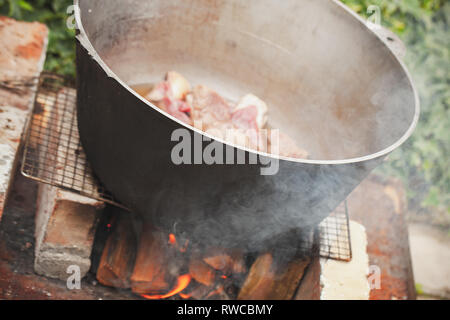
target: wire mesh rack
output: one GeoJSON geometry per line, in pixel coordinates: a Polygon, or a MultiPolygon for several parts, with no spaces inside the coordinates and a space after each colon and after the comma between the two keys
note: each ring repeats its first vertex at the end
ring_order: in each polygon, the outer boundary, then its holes
{"type": "Polygon", "coordinates": [[[77,125],[76,102],[76,91],[71,81],[61,76],[44,72],[39,79],[34,106],[25,137],[25,147],[21,170],[23,175],[43,183],[51,185],[111,204],[121,206],[110,193],[105,190],[94,176],[81,145],[77,125]]]}
{"type": "MultiPolygon", "coordinates": [[[[25,137],[25,147],[22,165],[22,174],[34,180],[124,208],[99,182],[93,174],[81,145],[78,132],[76,108],[76,91],[70,81],[58,75],[47,73],[43,73],[39,79],[37,91],[33,110],[25,137]]],[[[301,245],[311,251],[317,252],[321,257],[331,259],[343,261],[350,261],[352,257],[348,213],[346,202],[344,202],[314,230],[308,230],[301,245]],[[319,246],[318,250],[310,250],[315,244],[319,246]]]]}
{"type": "Polygon", "coordinates": [[[347,202],[346,200],[341,205],[336,208],[334,212],[332,212],[330,216],[323,220],[316,230],[315,235],[319,244],[319,253],[321,257],[331,259],[349,262],[352,258],[352,253],[350,232],[347,202]]]}
{"type": "Polygon", "coordinates": [[[335,260],[349,262],[352,258],[352,252],[350,236],[349,218],[348,213],[347,202],[344,201],[325,219],[316,227],[302,229],[295,232],[295,238],[297,242],[298,254],[302,256],[318,257],[335,260]]]}

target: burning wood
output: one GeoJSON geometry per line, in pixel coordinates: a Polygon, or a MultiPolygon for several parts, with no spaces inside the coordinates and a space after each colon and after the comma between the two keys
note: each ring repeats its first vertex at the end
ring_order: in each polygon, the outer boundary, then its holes
{"type": "Polygon", "coordinates": [[[193,257],[190,262],[189,267],[189,272],[192,277],[198,282],[208,287],[210,287],[214,285],[216,276],[216,271],[207,264],[200,259],[195,257],[193,257]]]}
{"type": "Polygon", "coordinates": [[[245,273],[247,270],[245,265],[244,256],[242,252],[238,250],[234,250],[230,252],[226,252],[226,250],[220,249],[210,249],[208,254],[204,257],[203,261],[215,269],[221,271],[226,274],[236,274],[245,273]]]}
{"type": "Polygon", "coordinates": [[[169,292],[165,294],[157,295],[146,295],[144,294],[141,296],[147,299],[156,300],[165,299],[182,293],[182,292],[189,284],[191,280],[191,276],[187,274],[186,275],[182,275],[178,277],[175,287],[169,292]]]}
{"type": "Polygon", "coordinates": [[[293,298],[302,279],[306,268],[310,262],[309,258],[303,258],[295,256],[284,262],[280,262],[274,256],[273,252],[262,254],[256,259],[248,272],[244,253],[239,249],[210,248],[202,252],[197,249],[186,251],[186,241],[179,242],[174,234],[167,234],[157,230],[150,225],[143,225],[138,246],[135,241],[131,220],[126,216],[121,216],[114,224],[114,230],[110,235],[102,255],[97,274],[98,281],[105,285],[120,288],[131,288],[133,292],[147,299],[164,299],[177,295],[183,299],[218,299],[225,300],[237,298],[241,300],[285,300],[293,298]]]}
{"type": "Polygon", "coordinates": [[[205,299],[210,300],[230,300],[229,296],[227,294],[224,289],[223,285],[219,285],[216,289],[212,291],[207,295],[206,295],[205,299]]]}
{"type": "Polygon", "coordinates": [[[144,226],[141,234],[136,261],[133,273],[131,277],[131,283],[132,291],[139,294],[151,294],[164,292],[169,290],[170,284],[166,279],[167,263],[167,237],[160,232],[156,231],[151,226],[144,226]]]}
{"type": "Polygon", "coordinates": [[[223,284],[219,283],[215,285],[211,286],[206,286],[199,283],[195,283],[189,286],[187,293],[180,293],[180,297],[184,299],[207,300],[230,300],[230,297],[225,290],[223,284]]]}
{"type": "Polygon", "coordinates": [[[310,263],[310,258],[298,258],[288,264],[284,270],[279,270],[276,278],[273,284],[272,289],[267,299],[272,300],[283,300],[292,299],[303,277],[305,270],[310,263]]]}
{"type": "Polygon", "coordinates": [[[273,259],[272,254],[269,253],[259,256],[252,266],[250,270],[246,280],[238,296],[238,300],[246,300],[244,299],[253,300],[262,300],[269,292],[273,283],[275,276],[274,270],[272,268],[273,259]]]}
{"type": "Polygon", "coordinates": [[[112,227],[113,229],[105,245],[97,272],[97,280],[104,285],[119,288],[131,288],[130,279],[133,269],[136,256],[136,248],[137,246],[135,233],[133,229],[131,217],[123,215],[119,215],[113,222],[112,227]]]}
{"type": "Polygon", "coordinates": [[[197,285],[190,286],[188,292],[184,294],[180,295],[183,299],[190,299],[201,300],[205,298],[211,291],[211,288],[205,286],[201,284],[195,284],[197,285]]]}
{"type": "Polygon", "coordinates": [[[294,299],[297,300],[320,300],[321,294],[321,280],[320,282],[321,274],[321,269],[320,258],[316,256],[311,262],[305,271],[305,273],[294,299]]]}
{"type": "Polygon", "coordinates": [[[245,282],[238,296],[239,300],[291,300],[303,276],[305,269],[309,264],[309,258],[296,258],[284,266],[276,266],[273,260],[272,254],[267,253],[258,257],[252,266],[245,282]]]}

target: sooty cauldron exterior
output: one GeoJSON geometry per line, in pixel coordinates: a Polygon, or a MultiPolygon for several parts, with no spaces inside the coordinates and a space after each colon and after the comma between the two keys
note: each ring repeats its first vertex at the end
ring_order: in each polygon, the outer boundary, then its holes
{"type": "MultiPolygon", "coordinates": [[[[214,245],[256,247],[292,229],[313,226],[326,217],[387,155],[398,147],[412,134],[419,117],[418,97],[404,66],[384,41],[367,27],[366,23],[338,2],[330,0],[219,0],[215,1],[157,0],[76,0],[76,19],[78,27],[77,55],[78,119],[82,144],[97,176],[116,198],[157,225],[173,232],[184,233],[194,240],[214,245]],[[279,159],[279,172],[274,175],[260,175],[261,165],[175,165],[171,159],[171,152],[176,143],[171,138],[174,131],[183,127],[195,138],[210,137],[176,120],[144,99],[131,89],[133,85],[158,82],[168,70],[177,70],[195,84],[205,84],[232,100],[252,91],[269,104],[271,126],[281,129],[297,140],[299,145],[312,155],[309,159],[279,159]]],[[[245,149],[246,155],[256,154],[267,160],[275,157],[245,149]]],[[[231,145],[225,145],[233,150],[241,149],[231,145]]]]}

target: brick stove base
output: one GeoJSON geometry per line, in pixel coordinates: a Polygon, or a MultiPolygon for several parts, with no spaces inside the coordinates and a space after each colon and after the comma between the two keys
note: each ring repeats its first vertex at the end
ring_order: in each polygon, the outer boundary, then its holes
{"type": "MultiPolygon", "coordinates": [[[[92,269],[81,282],[81,290],[68,290],[65,281],[54,280],[38,275],[34,272],[34,235],[37,192],[37,184],[16,173],[14,184],[5,211],[4,218],[0,226],[0,299],[141,299],[127,290],[119,290],[105,287],[97,283],[92,269]]],[[[379,178],[372,176],[353,192],[349,199],[349,205],[353,210],[358,209],[359,214],[354,214],[351,218],[365,226],[368,244],[367,249],[370,265],[377,265],[381,271],[381,288],[370,290],[370,299],[415,299],[414,282],[410,267],[410,260],[406,230],[403,218],[404,208],[401,203],[401,197],[394,196],[399,192],[393,190],[401,190],[396,183],[388,182],[382,182],[379,178]],[[375,211],[386,219],[380,220],[369,215],[375,211]],[[386,233],[389,233],[386,241],[386,233]]],[[[321,275],[321,262],[316,258],[308,267],[300,288],[295,299],[319,299],[321,295],[320,286],[317,285],[321,275]]]]}
{"type": "Polygon", "coordinates": [[[36,273],[49,277],[63,280],[67,280],[67,268],[73,265],[80,268],[80,275],[82,279],[89,271],[91,264],[91,253],[94,240],[94,236],[99,216],[104,206],[103,202],[98,201],[61,190],[61,189],[40,183],[38,190],[36,217],[35,243],[35,261],[34,266],[36,273]]]}

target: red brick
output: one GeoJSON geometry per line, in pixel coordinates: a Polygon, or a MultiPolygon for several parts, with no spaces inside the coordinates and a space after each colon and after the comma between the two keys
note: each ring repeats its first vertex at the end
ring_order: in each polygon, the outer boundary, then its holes
{"type": "Polygon", "coordinates": [[[55,187],[44,185],[39,186],[36,220],[36,230],[35,235],[36,239],[35,256],[35,271],[39,274],[58,279],[66,280],[69,275],[66,272],[69,265],[77,265],[80,269],[82,278],[90,268],[90,259],[95,231],[100,211],[103,207],[103,203],[95,200],[64,191],[55,187]]]}
{"type": "MultiPolygon", "coordinates": [[[[10,80],[27,79],[38,76],[42,70],[45,58],[48,35],[48,31],[45,25],[38,23],[19,22],[7,17],[0,17],[0,82],[10,80]]],[[[19,94],[0,88],[0,159],[0,212],[0,221],[2,216],[3,210],[8,192],[11,184],[11,178],[14,174],[17,163],[17,151],[20,147],[21,139],[27,116],[31,108],[34,97],[35,85],[24,91],[19,94]]]]}

